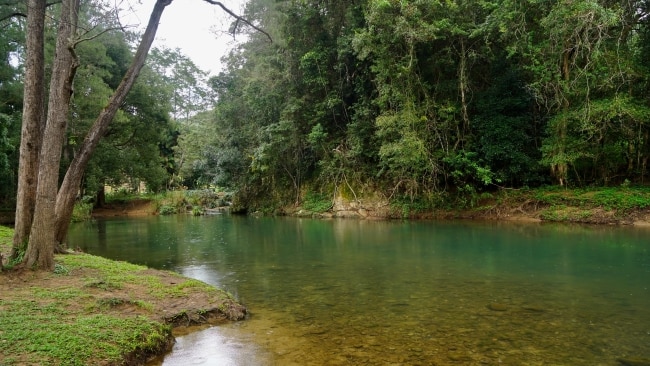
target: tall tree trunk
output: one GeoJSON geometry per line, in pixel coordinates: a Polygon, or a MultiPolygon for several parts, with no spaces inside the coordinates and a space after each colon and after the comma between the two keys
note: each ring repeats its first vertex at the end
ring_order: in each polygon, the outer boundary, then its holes
{"type": "Polygon", "coordinates": [[[60,160],[69,114],[69,108],[72,92],[72,84],[78,63],[75,56],[72,43],[75,35],[78,16],[79,0],[63,0],[61,7],[54,60],[52,70],[47,118],[39,160],[39,169],[34,216],[30,234],[28,247],[25,255],[24,262],[27,267],[36,266],[43,269],[54,269],[55,223],[55,207],[58,185],[60,160]]]}
{"type": "Polygon", "coordinates": [[[173,0],[158,0],[155,5],[133,61],[121,82],[110,99],[107,105],[95,121],[68,169],[56,199],[56,208],[55,215],[56,219],[55,236],[56,243],[63,243],[66,237],[74,205],[76,195],[91,155],[106,132],[117,111],[135,82],[146,60],[147,55],[155,38],[160,19],[166,6],[170,4],[173,0]]]}
{"type": "Polygon", "coordinates": [[[96,200],[94,206],[94,208],[104,208],[106,204],[106,196],[105,187],[103,183],[102,184],[96,194],[96,200]]]}
{"type": "Polygon", "coordinates": [[[39,149],[41,143],[45,112],[44,107],[45,88],[44,77],[44,24],[46,4],[46,0],[28,0],[27,21],[26,54],[24,88],[24,100],[19,161],[19,169],[17,199],[15,218],[15,228],[11,258],[16,260],[26,249],[35,206],[38,169],[39,149]]]}
{"type": "Polygon", "coordinates": [[[569,109],[569,102],[568,97],[570,94],[568,90],[571,76],[571,64],[573,61],[573,52],[568,44],[567,44],[562,54],[561,73],[563,82],[562,87],[563,92],[560,96],[562,99],[561,103],[562,113],[563,114],[556,128],[555,132],[557,140],[555,155],[560,157],[560,161],[551,166],[551,171],[558,180],[559,186],[565,186],[568,173],[568,163],[566,155],[567,134],[568,120],[567,113],[569,109]]]}
{"type": "Polygon", "coordinates": [[[461,45],[460,58],[458,74],[458,86],[461,97],[461,112],[463,123],[462,135],[458,137],[461,144],[461,150],[467,145],[466,136],[468,136],[470,129],[470,122],[468,108],[468,103],[466,94],[469,89],[468,85],[469,81],[467,74],[468,73],[467,58],[467,52],[464,40],[460,40],[461,45]]]}

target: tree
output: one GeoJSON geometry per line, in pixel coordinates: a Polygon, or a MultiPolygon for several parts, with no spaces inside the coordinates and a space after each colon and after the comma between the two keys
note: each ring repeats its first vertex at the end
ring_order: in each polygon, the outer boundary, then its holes
{"type": "Polygon", "coordinates": [[[45,112],[44,101],[45,94],[44,28],[46,0],[28,0],[26,43],[26,52],[25,65],[23,116],[19,161],[19,171],[17,189],[15,227],[12,252],[11,256],[16,259],[26,250],[26,246],[33,219],[36,200],[36,191],[38,179],[39,152],[45,112]]]}
{"type": "MultiPolygon", "coordinates": [[[[54,267],[53,255],[56,248],[65,240],[76,195],[85,170],[92,154],[139,75],[155,36],[162,13],[172,0],[157,0],[151,13],[148,24],[139,44],[133,60],[121,81],[90,129],[69,167],[59,188],[59,166],[68,118],[74,76],[79,65],[75,47],[84,40],[77,27],[80,2],[76,0],[61,0],[55,54],[53,60],[46,121],[38,159],[28,153],[38,145],[39,135],[32,134],[41,128],[31,128],[32,135],[25,135],[21,141],[21,159],[32,164],[38,162],[35,200],[29,190],[34,179],[30,174],[33,170],[21,165],[19,190],[26,198],[19,199],[17,211],[29,213],[16,216],[16,227],[21,233],[14,240],[15,256],[22,251],[27,237],[25,228],[29,228],[29,236],[23,261],[26,266],[50,269],[54,267]],[[32,206],[34,207],[33,216],[29,215],[32,206]],[[26,153],[23,158],[23,145],[26,153]]],[[[28,48],[25,85],[42,85],[44,78],[40,73],[44,64],[42,54],[44,34],[43,30],[44,18],[42,10],[46,4],[44,0],[29,0],[27,39],[28,48]]],[[[41,121],[42,110],[38,105],[44,100],[37,91],[43,89],[35,87],[25,91],[25,115],[34,115],[31,119],[24,119],[29,124],[41,121]],[[34,106],[26,102],[33,99],[34,106]]],[[[219,7],[243,21],[219,2],[204,0],[219,7]]],[[[99,34],[85,34],[84,37],[93,37],[99,34]]],[[[22,130],[30,130],[25,125],[22,130]]]]}
{"type": "MultiPolygon", "coordinates": [[[[149,58],[138,79],[114,118],[107,132],[94,153],[84,175],[80,195],[89,196],[101,193],[105,184],[117,186],[127,183],[134,187],[139,187],[142,182],[152,191],[159,191],[165,187],[169,180],[167,169],[175,170],[169,144],[175,144],[173,136],[178,133],[170,120],[171,104],[171,94],[168,81],[150,68],[156,58],[149,58]]],[[[78,70],[74,88],[83,92],[76,93],[71,108],[70,126],[67,133],[62,166],[67,166],[76,154],[83,139],[94,119],[101,111],[107,98],[119,81],[113,74],[121,74],[128,68],[132,55],[126,39],[129,35],[122,32],[113,32],[80,44],[78,48],[81,64],[78,70]]],[[[103,197],[97,196],[97,204],[101,204],[103,197]]]]}
{"type": "Polygon", "coordinates": [[[165,48],[161,49],[154,49],[149,56],[149,63],[155,72],[162,77],[166,85],[170,90],[173,112],[173,116],[175,120],[186,120],[198,112],[208,109],[214,101],[214,96],[210,95],[210,91],[206,83],[208,73],[202,70],[195,65],[191,59],[181,53],[179,49],[173,50],[165,48]]]}

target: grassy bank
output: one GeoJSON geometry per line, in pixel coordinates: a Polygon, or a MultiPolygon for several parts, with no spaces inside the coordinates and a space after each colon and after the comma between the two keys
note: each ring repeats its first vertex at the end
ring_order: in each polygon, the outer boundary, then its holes
{"type": "MultiPolygon", "coordinates": [[[[26,270],[0,272],[0,365],[123,365],[140,364],[149,357],[166,351],[172,342],[171,330],[173,326],[242,319],[247,311],[228,294],[202,282],[186,278],[171,272],[154,270],[144,267],[80,253],[56,256],[56,268],[54,273],[26,270]]],[[[8,253],[12,230],[0,226],[0,253],[8,253]]]]}
{"type": "Polygon", "coordinates": [[[550,187],[531,190],[504,190],[483,200],[473,211],[479,216],[490,218],[527,217],[544,221],[585,223],[592,224],[641,224],[646,225],[650,216],[650,189],[643,187],[638,188],[624,187],[606,187],[582,189],[566,189],[559,187],[550,187]]]}
{"type": "Polygon", "coordinates": [[[304,195],[302,202],[299,206],[292,205],[281,208],[280,212],[289,215],[313,217],[348,217],[371,218],[425,219],[528,220],[595,224],[650,225],[650,189],[643,187],[594,187],[582,189],[568,189],[561,187],[549,187],[532,189],[502,189],[498,191],[459,195],[453,195],[442,192],[427,198],[417,196],[411,197],[393,197],[389,199],[383,194],[372,192],[352,197],[341,194],[335,196],[309,192],[304,195]]]}

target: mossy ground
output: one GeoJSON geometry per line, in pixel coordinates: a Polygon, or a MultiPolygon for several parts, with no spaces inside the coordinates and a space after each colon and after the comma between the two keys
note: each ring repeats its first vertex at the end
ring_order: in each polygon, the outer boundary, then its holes
{"type": "MultiPolygon", "coordinates": [[[[186,278],[171,272],[154,270],[123,262],[118,262],[82,253],[56,255],[56,268],[54,272],[24,270],[13,270],[0,273],[0,365],[119,365],[140,364],[149,357],[165,351],[172,343],[171,326],[242,319],[247,311],[227,293],[199,281],[186,278]]],[[[0,250],[6,257],[12,233],[11,229],[0,227],[0,250]]]]}

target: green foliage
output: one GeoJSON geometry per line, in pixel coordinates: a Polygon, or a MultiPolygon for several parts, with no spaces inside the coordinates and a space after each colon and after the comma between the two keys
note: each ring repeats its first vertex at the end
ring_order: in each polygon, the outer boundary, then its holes
{"type": "Polygon", "coordinates": [[[570,190],[552,187],[536,191],[535,198],[540,201],[548,204],[552,206],[556,206],[567,207],[565,206],[588,208],[600,207],[606,210],[619,210],[644,209],[650,206],[650,191],[646,188],[617,187],[603,188],[575,189],[570,190]]]}
{"type": "Polygon", "coordinates": [[[61,275],[69,275],[70,271],[68,268],[63,265],[59,263],[55,263],[54,274],[61,275]]]}
{"type": "Polygon", "coordinates": [[[124,188],[125,187],[121,187],[111,192],[106,195],[106,203],[114,202],[119,203],[124,203],[141,197],[140,193],[135,192],[132,190],[124,188]]]}
{"type": "MultiPolygon", "coordinates": [[[[648,19],[639,18],[633,7],[620,7],[612,2],[585,0],[561,3],[533,1],[403,2],[372,0],[357,2],[273,2],[254,0],[247,7],[247,16],[273,32],[273,45],[256,33],[227,58],[225,71],[208,81],[217,98],[214,114],[198,114],[186,120],[177,152],[185,158],[180,177],[187,187],[206,187],[213,183],[236,189],[235,209],[271,210],[280,205],[298,203],[305,188],[356,185],[371,187],[393,198],[405,196],[408,202],[425,202],[422,207],[431,207],[429,196],[446,198],[432,201],[468,207],[477,206],[485,192],[499,185],[514,187],[546,185],[552,179],[574,186],[644,181],[648,145],[648,69],[643,56],[648,54],[648,19]],[[639,23],[633,32],[626,25],[639,23]]],[[[174,55],[162,52],[159,64],[169,68],[174,55]]]]}
{"type": "Polygon", "coordinates": [[[436,195],[424,196],[420,196],[415,199],[406,195],[402,195],[397,197],[391,201],[391,210],[399,217],[405,219],[411,218],[421,213],[427,212],[439,207],[444,206],[445,200],[445,196],[441,194],[434,194],[436,195]]]}
{"type": "Polygon", "coordinates": [[[0,207],[12,207],[15,202],[17,178],[16,172],[18,167],[18,156],[17,151],[20,139],[20,130],[22,114],[22,73],[21,66],[16,67],[16,62],[20,63],[22,55],[22,43],[24,39],[23,31],[24,23],[20,21],[18,17],[11,17],[11,14],[24,11],[24,4],[17,2],[0,5],[0,16],[3,20],[0,25],[2,29],[0,33],[0,158],[0,207]]]}
{"type": "Polygon", "coordinates": [[[204,189],[202,190],[192,190],[184,191],[185,200],[186,200],[188,204],[199,208],[211,208],[222,207],[227,205],[226,197],[228,196],[224,193],[217,193],[210,189],[204,189]]]}
{"type": "Polygon", "coordinates": [[[473,150],[481,157],[485,164],[494,174],[494,179],[502,184],[510,186],[537,185],[544,182],[548,170],[540,164],[541,155],[539,147],[541,144],[539,130],[543,128],[542,121],[535,117],[535,106],[532,96],[526,92],[526,87],[523,80],[524,74],[516,64],[504,58],[492,64],[489,73],[494,83],[477,94],[476,115],[472,122],[476,129],[476,144],[473,150]]]}
{"type": "Polygon", "coordinates": [[[91,217],[94,204],[91,202],[77,202],[74,206],[71,221],[74,222],[81,222],[90,220],[92,216],[91,217]]]}
{"type": "Polygon", "coordinates": [[[179,213],[185,211],[185,207],[187,206],[187,202],[183,191],[171,191],[163,194],[156,195],[154,198],[154,204],[157,212],[161,215],[170,215],[179,213]]]}
{"type": "MultiPolygon", "coordinates": [[[[10,253],[13,244],[13,240],[14,230],[9,227],[0,225],[0,254],[6,254],[10,253]]],[[[3,255],[3,259],[0,265],[10,269],[17,265],[21,263],[25,254],[24,250],[18,252],[16,257],[8,262],[6,261],[8,260],[7,256],[3,255]]]]}
{"type": "Polygon", "coordinates": [[[158,212],[161,215],[172,215],[178,213],[178,208],[170,205],[169,205],[164,204],[159,207],[158,212]]]}
{"type": "Polygon", "coordinates": [[[449,167],[450,175],[454,182],[454,186],[459,187],[459,189],[475,189],[474,187],[488,186],[493,183],[493,174],[490,169],[482,165],[480,161],[477,161],[477,154],[475,153],[463,151],[459,151],[458,154],[447,157],[443,160],[449,167]]]}
{"type": "Polygon", "coordinates": [[[193,206],[191,212],[192,216],[200,216],[205,214],[205,212],[203,208],[199,206],[193,206]]]}
{"type": "Polygon", "coordinates": [[[312,191],[308,191],[305,195],[301,206],[306,210],[317,213],[322,213],[327,211],[332,208],[332,201],[331,197],[326,194],[312,191]]]}
{"type": "Polygon", "coordinates": [[[9,158],[11,151],[15,148],[9,138],[9,128],[13,122],[11,116],[1,113],[0,114],[0,176],[6,176],[9,174],[10,168],[9,158]]]}
{"type": "MultiPolygon", "coordinates": [[[[11,228],[4,226],[0,225],[0,254],[5,253],[9,253],[12,246],[13,232],[11,228]]],[[[4,257],[0,264],[0,268],[8,263],[4,263],[4,257]]]]}
{"type": "MultiPolygon", "coordinates": [[[[166,187],[176,172],[173,151],[178,135],[177,127],[171,122],[170,115],[172,108],[170,101],[172,93],[168,85],[172,82],[162,74],[154,72],[151,68],[145,67],[140,73],[138,80],[113,120],[108,131],[93,155],[85,173],[84,186],[85,194],[94,195],[106,184],[117,187],[126,184],[136,188],[144,181],[149,191],[159,191],[166,187]]],[[[132,59],[132,52],[127,39],[129,35],[121,32],[107,32],[101,36],[79,43],[77,49],[80,59],[80,66],[77,71],[74,88],[85,92],[73,94],[72,110],[64,155],[64,164],[68,163],[66,157],[74,156],[90,126],[106,104],[132,59]]],[[[149,65],[155,67],[157,58],[149,59],[149,65]]]]}

